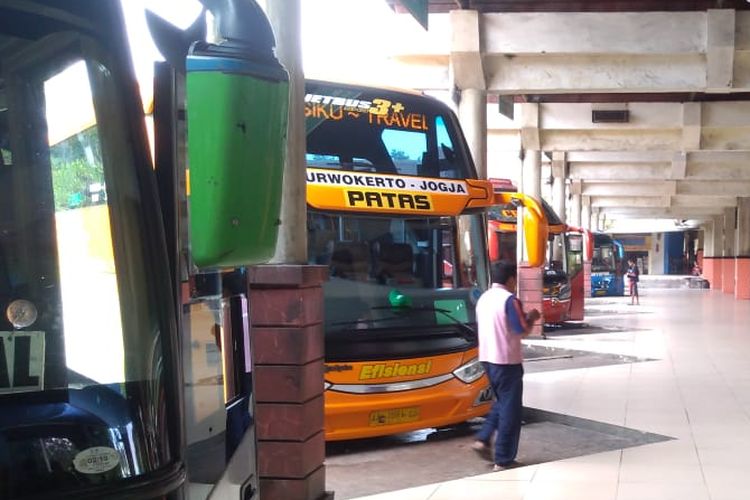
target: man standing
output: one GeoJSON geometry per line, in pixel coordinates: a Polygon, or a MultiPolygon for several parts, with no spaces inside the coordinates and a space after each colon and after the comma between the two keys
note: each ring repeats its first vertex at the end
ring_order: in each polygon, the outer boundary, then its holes
{"type": "Polygon", "coordinates": [[[629,289],[631,301],[630,305],[639,305],[639,295],[638,290],[639,274],[639,270],[634,259],[630,258],[628,261],[628,269],[626,275],[629,281],[629,289]]]}
{"type": "Polygon", "coordinates": [[[493,472],[519,466],[515,460],[518,450],[522,420],[523,366],[521,339],[529,335],[534,322],[540,317],[539,311],[535,309],[525,315],[521,304],[514,294],[517,282],[517,267],[515,262],[494,262],[491,267],[491,288],[484,292],[477,302],[476,313],[478,327],[479,359],[483,364],[495,396],[495,401],[471,448],[486,460],[491,458],[490,442],[492,435],[496,433],[493,472]]]}

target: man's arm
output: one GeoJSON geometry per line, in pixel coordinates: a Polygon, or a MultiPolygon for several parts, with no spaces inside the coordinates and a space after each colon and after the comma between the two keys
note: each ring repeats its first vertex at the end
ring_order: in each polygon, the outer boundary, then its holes
{"type": "Polygon", "coordinates": [[[534,309],[527,314],[523,310],[521,303],[514,295],[508,301],[506,313],[508,317],[511,328],[514,333],[527,337],[531,332],[535,321],[541,316],[538,310],[534,309]]]}

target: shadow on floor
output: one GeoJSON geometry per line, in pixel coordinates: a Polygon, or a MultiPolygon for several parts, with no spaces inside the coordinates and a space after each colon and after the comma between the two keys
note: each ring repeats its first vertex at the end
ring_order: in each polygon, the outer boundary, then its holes
{"type": "MultiPolygon", "coordinates": [[[[380,438],[328,443],[326,447],[326,488],[335,491],[335,499],[346,499],[456,479],[490,472],[491,464],[480,459],[470,448],[474,433],[480,428],[482,419],[476,419],[465,424],[443,429],[430,429],[380,438]]],[[[524,423],[518,460],[525,464],[530,465],[664,441],[673,438],[631,429],[531,408],[524,408],[524,423]]]]}

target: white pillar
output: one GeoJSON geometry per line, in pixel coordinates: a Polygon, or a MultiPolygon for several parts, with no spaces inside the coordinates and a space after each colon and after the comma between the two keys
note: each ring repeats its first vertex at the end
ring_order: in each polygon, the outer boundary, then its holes
{"type": "Polygon", "coordinates": [[[458,109],[459,120],[470,149],[477,170],[478,178],[487,178],[487,106],[486,91],[481,89],[462,89],[458,109]]]}
{"type": "Polygon", "coordinates": [[[715,257],[715,240],[714,236],[716,229],[717,224],[716,224],[715,220],[711,220],[703,225],[704,235],[704,257],[715,257]]]}
{"type": "Polygon", "coordinates": [[[581,196],[581,226],[585,229],[592,230],[591,221],[591,213],[590,196],[581,196]]]}
{"type": "Polygon", "coordinates": [[[567,222],[566,203],[566,169],[565,152],[553,152],[552,159],[552,171],[553,179],[552,194],[555,210],[558,216],[563,222],[567,222]]]}
{"type": "Polygon", "coordinates": [[[750,299],[750,198],[746,197],[738,198],[737,223],[736,246],[735,289],[735,299],[747,300],[750,299]]]}
{"type": "Polygon", "coordinates": [[[276,37],[276,54],[289,73],[290,79],[290,92],[287,147],[282,190],[281,223],[273,263],[307,264],[307,233],[304,229],[306,225],[306,132],[304,118],[304,76],[302,66],[301,31],[301,0],[267,0],[267,13],[276,37]]]}
{"type": "Polygon", "coordinates": [[[582,227],[581,218],[581,213],[582,209],[581,202],[581,195],[577,194],[571,194],[571,213],[570,222],[572,226],[582,227]]]}
{"type": "Polygon", "coordinates": [[[738,199],[736,242],[736,255],[740,257],[750,257],[750,197],[742,197],[738,199]]]}
{"type": "Polygon", "coordinates": [[[591,207],[590,212],[590,222],[589,227],[594,231],[600,231],[601,229],[599,226],[599,217],[600,209],[598,208],[591,207]]]}
{"type": "Polygon", "coordinates": [[[736,228],[737,217],[736,216],[736,211],[735,207],[725,208],[723,217],[724,223],[723,257],[736,257],[735,248],[737,235],[736,228]]]}
{"type": "Polygon", "coordinates": [[[522,189],[523,193],[530,195],[539,200],[541,199],[541,151],[537,150],[526,150],[523,161],[522,184],[522,189]]]}

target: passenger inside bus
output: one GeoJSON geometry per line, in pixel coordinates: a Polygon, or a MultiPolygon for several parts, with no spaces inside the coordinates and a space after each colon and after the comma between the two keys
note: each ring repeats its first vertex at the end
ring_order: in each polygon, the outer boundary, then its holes
{"type": "Polygon", "coordinates": [[[391,244],[381,245],[378,257],[378,270],[377,275],[379,283],[386,284],[392,283],[397,284],[412,284],[416,282],[413,270],[413,264],[414,258],[412,246],[404,243],[393,243],[391,244]]]}
{"type": "Polygon", "coordinates": [[[369,277],[369,249],[366,243],[345,241],[334,242],[331,258],[331,276],[343,278],[358,281],[367,281],[369,277]]]}

